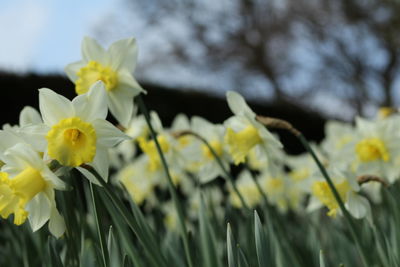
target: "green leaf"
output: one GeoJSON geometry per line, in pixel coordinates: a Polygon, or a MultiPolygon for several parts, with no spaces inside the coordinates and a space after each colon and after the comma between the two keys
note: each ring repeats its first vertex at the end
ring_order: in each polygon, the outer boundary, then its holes
{"type": "Polygon", "coordinates": [[[90,189],[92,202],[94,215],[96,224],[96,228],[98,236],[98,239],[100,247],[101,261],[103,266],[106,267],[108,266],[109,258],[108,252],[105,246],[105,239],[101,229],[97,206],[96,204],[97,200],[93,186],[93,184],[89,182],[90,189]]]}
{"type": "Polygon", "coordinates": [[[109,233],[107,241],[107,247],[109,255],[109,266],[121,266],[121,256],[119,248],[114,236],[112,226],[110,226],[109,231],[109,233]]]}
{"type": "Polygon", "coordinates": [[[261,222],[259,217],[256,210],[255,212],[254,210],[255,233],[255,237],[256,249],[258,261],[260,267],[267,267],[268,265],[268,261],[267,257],[268,253],[268,246],[264,230],[263,230],[261,222]]]}
{"type": "Polygon", "coordinates": [[[228,266],[231,267],[238,267],[238,253],[237,248],[235,243],[234,238],[232,234],[230,225],[228,222],[227,227],[227,248],[228,266]]]}
{"type": "Polygon", "coordinates": [[[326,267],[324,257],[324,253],[321,249],[319,255],[319,257],[320,267],[326,267]]]}
{"type": "Polygon", "coordinates": [[[216,267],[220,266],[218,258],[217,249],[217,243],[215,238],[215,234],[209,220],[206,209],[203,194],[201,197],[199,215],[200,227],[200,231],[201,249],[204,262],[206,267],[216,267]]]}
{"type": "Polygon", "coordinates": [[[244,253],[240,247],[238,245],[238,253],[239,267],[249,267],[249,265],[244,253]]]}
{"type": "Polygon", "coordinates": [[[53,243],[54,238],[53,238],[50,236],[49,235],[48,241],[48,245],[50,258],[51,266],[54,267],[61,267],[65,266],[63,265],[59,255],[56,250],[54,242],[53,243]]]}

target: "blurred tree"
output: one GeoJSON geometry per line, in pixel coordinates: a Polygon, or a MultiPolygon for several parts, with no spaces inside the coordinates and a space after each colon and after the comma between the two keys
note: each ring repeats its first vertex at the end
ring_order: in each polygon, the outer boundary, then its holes
{"type": "MultiPolygon", "coordinates": [[[[334,113],[349,109],[353,114],[368,114],[379,106],[390,106],[394,104],[399,71],[400,1],[390,0],[232,0],[219,1],[207,0],[198,1],[168,0],[124,0],[129,4],[128,9],[140,23],[143,33],[153,40],[157,40],[141,60],[142,72],[151,75],[155,65],[161,65],[170,70],[171,66],[181,66],[198,74],[197,80],[210,79],[209,86],[218,81],[225,80],[225,88],[241,91],[256,91],[253,95],[271,96],[281,101],[289,101],[304,105],[318,105],[325,110],[334,108],[334,113]]],[[[133,29],[126,24],[123,28],[126,34],[133,29]]],[[[103,34],[107,32],[107,27],[103,27],[103,34]]],[[[115,25],[111,22],[111,27],[115,30],[115,25]]]]}

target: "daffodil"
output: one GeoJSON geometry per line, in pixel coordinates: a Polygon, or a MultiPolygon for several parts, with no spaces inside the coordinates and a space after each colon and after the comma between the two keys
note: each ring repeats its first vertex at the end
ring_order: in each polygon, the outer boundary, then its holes
{"type": "Polygon", "coordinates": [[[92,86],[99,80],[104,82],[107,93],[108,105],[111,112],[121,125],[127,126],[134,109],[133,104],[133,97],[144,91],[135,79],[132,74],[135,70],[137,58],[137,49],[136,42],[134,38],[120,40],[114,43],[106,50],[93,39],[86,36],[82,43],[82,60],[66,66],[65,71],[70,79],[75,83],[75,90],[78,95],[87,93],[92,86]]]}
{"type": "Polygon", "coordinates": [[[349,164],[349,160],[344,160],[343,154],[349,154],[354,153],[354,143],[357,138],[355,128],[351,124],[343,122],[335,121],[328,121],[325,126],[325,133],[326,137],[321,144],[321,148],[327,160],[333,164],[337,167],[341,168],[340,164],[345,166],[349,164]]]}
{"type": "Polygon", "coordinates": [[[225,123],[226,128],[225,141],[235,164],[243,163],[252,149],[259,149],[264,150],[268,158],[272,158],[276,151],[282,148],[282,144],[261,124],[256,119],[256,115],[248,106],[242,96],[235,92],[229,91],[227,94],[227,99],[229,107],[234,114],[234,116],[228,119],[225,123]]]}
{"type": "Polygon", "coordinates": [[[143,204],[145,200],[153,202],[154,196],[154,188],[156,185],[156,177],[148,172],[144,161],[144,157],[139,157],[133,162],[125,166],[118,172],[116,176],[117,180],[121,182],[128,192],[131,198],[139,205],[143,204]]]}
{"type": "MultiPolygon", "coordinates": [[[[250,207],[252,208],[259,204],[262,200],[262,196],[251,176],[250,172],[244,169],[239,175],[236,184],[238,190],[243,198],[244,202],[250,207]]],[[[243,203],[242,203],[238,194],[234,190],[231,186],[228,187],[229,193],[230,201],[234,207],[238,208],[242,208],[243,203]]]]}
{"type": "Polygon", "coordinates": [[[376,120],[376,121],[357,118],[354,136],[351,142],[346,143],[347,148],[342,150],[341,157],[336,158],[335,165],[337,166],[348,165],[348,169],[354,172],[358,175],[376,175],[392,183],[398,179],[400,174],[398,167],[400,160],[400,151],[399,132],[400,118],[394,115],[383,120],[376,120]]]}
{"type": "Polygon", "coordinates": [[[41,138],[45,141],[45,150],[48,158],[57,160],[62,166],[75,167],[80,171],[91,181],[97,183],[95,177],[87,170],[79,166],[84,164],[91,165],[106,181],[108,176],[109,162],[107,149],[114,146],[123,140],[127,139],[127,136],[106,120],[107,109],[104,84],[100,81],[92,86],[90,90],[85,94],[80,95],[76,97],[71,101],[49,89],[39,89],[39,105],[44,124],[36,126],[42,134],[41,138]]]}
{"type": "MultiPolygon", "coordinates": [[[[333,183],[341,199],[345,205],[345,207],[356,219],[365,218],[372,222],[370,205],[367,199],[359,194],[360,188],[357,182],[355,175],[349,172],[340,170],[333,168],[329,168],[328,171],[333,181],[333,183]]],[[[311,198],[308,207],[307,206],[308,211],[312,211],[326,205],[328,209],[327,215],[334,217],[342,213],[338,202],[328,184],[322,177],[318,177],[313,183],[311,187],[311,198]]]]}
{"type": "Polygon", "coordinates": [[[269,171],[265,171],[258,177],[259,183],[263,191],[266,195],[269,203],[276,206],[280,211],[284,213],[288,211],[288,209],[297,210],[301,207],[301,203],[305,196],[305,192],[301,190],[296,183],[294,183],[282,172],[272,177],[269,171]]]}
{"type": "Polygon", "coordinates": [[[59,237],[64,233],[65,229],[64,220],[58,212],[56,206],[54,190],[62,190],[66,187],[63,182],[49,169],[39,153],[26,143],[18,143],[5,151],[2,155],[2,160],[5,164],[2,168],[0,174],[0,213],[1,217],[6,218],[13,213],[14,217],[14,224],[19,225],[23,224],[28,217],[33,232],[39,229],[49,220],[49,230],[54,236],[59,237]]]}
{"type": "MultiPolygon", "coordinates": [[[[192,136],[184,136],[180,138],[191,138],[189,139],[184,139],[186,143],[182,143],[182,139],[179,139],[179,145],[185,144],[185,148],[180,150],[183,155],[185,160],[185,166],[188,166],[188,170],[195,174],[199,178],[200,182],[205,183],[210,181],[224,174],[214,155],[209,147],[199,140],[192,136]]],[[[194,116],[191,120],[191,129],[193,132],[198,134],[207,141],[209,145],[214,151],[216,155],[227,170],[229,170],[229,155],[226,150],[224,142],[224,127],[221,125],[213,124],[202,118],[194,116]]]]}

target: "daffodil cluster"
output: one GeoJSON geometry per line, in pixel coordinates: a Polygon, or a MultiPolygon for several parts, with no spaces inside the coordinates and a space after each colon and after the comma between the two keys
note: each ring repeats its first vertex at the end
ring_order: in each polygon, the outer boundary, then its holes
{"type": "Polygon", "coordinates": [[[50,89],[45,88],[39,89],[39,111],[27,106],[21,111],[19,125],[4,125],[0,133],[0,159],[1,163],[0,182],[0,216],[5,219],[12,215],[14,224],[21,225],[28,219],[33,231],[38,230],[49,220],[49,230],[55,237],[59,237],[65,232],[65,223],[57,208],[55,195],[57,190],[64,190],[68,187],[63,179],[64,174],[74,168],[81,172],[92,183],[101,184],[91,170],[96,171],[106,182],[109,175],[109,149],[130,138],[107,120],[108,109],[123,126],[133,113],[133,97],[143,91],[132,75],[136,62],[136,47],[135,40],[131,38],[114,43],[107,52],[91,38],[85,38],[82,45],[83,60],[66,66],[67,74],[75,84],[75,89],[78,95],[72,101],[50,89]]]}
{"type": "MultiPolygon", "coordinates": [[[[48,220],[50,232],[59,238],[65,231],[64,221],[57,208],[55,193],[67,188],[63,175],[75,168],[92,183],[100,185],[97,174],[107,183],[111,169],[113,183],[126,189],[126,196],[146,209],[157,209],[164,214],[164,222],[173,230],[177,224],[177,211],[172,205],[171,199],[164,194],[169,185],[166,179],[168,175],[186,202],[188,223],[196,221],[196,215],[200,205],[201,195],[205,196],[222,219],[227,206],[233,209],[252,208],[263,205],[274,206],[281,214],[290,211],[303,215],[323,207],[332,218],[342,213],[337,197],[313,159],[307,154],[293,156],[286,153],[280,140],[248,105],[241,95],[230,90],[227,94],[227,103],[233,114],[222,123],[213,123],[196,115],[190,118],[183,114],[177,115],[170,128],[164,125],[156,112],[151,112],[149,122],[143,114],[137,116],[133,98],[144,91],[132,75],[136,64],[137,50],[134,38],[117,41],[106,50],[93,39],[85,38],[82,44],[82,60],[69,64],[64,71],[75,85],[76,97],[70,100],[50,89],[45,88],[39,89],[39,111],[27,106],[21,111],[19,125],[4,125],[0,133],[0,214],[3,219],[13,215],[13,222],[17,225],[23,224],[28,218],[33,231],[39,230],[48,220]],[[109,111],[118,122],[118,127],[106,120],[109,111]],[[156,130],[154,137],[150,125],[156,130]]],[[[373,120],[357,118],[354,125],[340,122],[328,122],[326,126],[326,140],[311,146],[323,164],[348,212],[356,218],[366,218],[372,223],[370,200],[379,204],[382,185],[395,183],[400,178],[400,116],[393,115],[373,120]]]]}

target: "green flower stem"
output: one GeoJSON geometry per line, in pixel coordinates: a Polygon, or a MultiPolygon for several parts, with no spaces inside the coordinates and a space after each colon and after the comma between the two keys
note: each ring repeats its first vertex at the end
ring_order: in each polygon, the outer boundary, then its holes
{"type": "Polygon", "coordinates": [[[160,146],[159,142],[158,142],[156,133],[151,123],[150,116],[146,106],[140,94],[139,96],[138,94],[137,99],[140,109],[144,116],[149,128],[152,138],[154,141],[164,169],[167,179],[168,184],[168,188],[174,202],[178,215],[178,219],[183,243],[186,257],[189,267],[193,267],[192,257],[190,251],[189,244],[189,240],[187,230],[184,219],[183,213],[183,209],[177,195],[177,193],[170,174],[168,165],[166,161],[163,153],[160,146]]]}
{"type": "Polygon", "coordinates": [[[216,159],[217,163],[223,172],[225,176],[225,178],[229,181],[235,192],[238,196],[241,202],[243,207],[244,207],[248,210],[251,210],[250,209],[244,199],[237,187],[233,177],[230,172],[226,169],[221,159],[216,152],[208,142],[207,140],[198,134],[190,131],[184,131],[180,133],[180,136],[189,135],[193,136],[203,142],[211,152],[214,158],[216,159]]]}
{"type": "Polygon", "coordinates": [[[311,155],[325,179],[329,186],[335,198],[338,203],[341,210],[348,223],[351,234],[356,244],[357,249],[360,255],[360,257],[364,266],[369,266],[366,255],[363,250],[361,245],[361,241],[356,233],[356,227],[353,220],[351,216],[345,207],[344,203],[341,198],[336,188],[326,170],[309,144],[304,136],[301,133],[296,136],[300,141],[305,148],[311,155]]]}
{"type": "Polygon", "coordinates": [[[315,153],[310,146],[308,142],[301,132],[292,126],[289,122],[275,118],[265,117],[257,115],[256,119],[267,127],[284,129],[288,131],[298,138],[304,147],[311,155],[313,159],[316,163],[323,176],[325,179],[335,198],[338,203],[341,210],[344,215],[349,226],[350,231],[352,236],[354,240],[362,262],[364,266],[369,266],[366,255],[361,246],[361,241],[356,233],[356,227],[353,220],[351,216],[347,210],[342,200],[331,179],[322,163],[320,161],[315,153]]]}
{"type": "Polygon", "coordinates": [[[168,266],[166,263],[164,258],[160,251],[150,244],[150,240],[148,240],[142,236],[142,231],[140,226],[135,219],[127,209],[111,188],[97,172],[95,169],[87,165],[83,165],[83,167],[92,173],[103,188],[108,197],[110,198],[116,208],[130,228],[134,233],[149,255],[149,260],[151,260],[154,266],[160,266],[164,267],[168,266]],[[151,253],[156,253],[159,255],[151,255],[151,253]]]}
{"type": "Polygon", "coordinates": [[[94,214],[96,223],[96,227],[98,235],[101,250],[102,254],[101,252],[103,262],[103,266],[106,267],[108,266],[108,252],[104,244],[105,241],[101,233],[100,225],[97,210],[96,201],[94,193],[94,191],[92,183],[89,182],[90,188],[91,196],[93,207],[94,214]]]}

